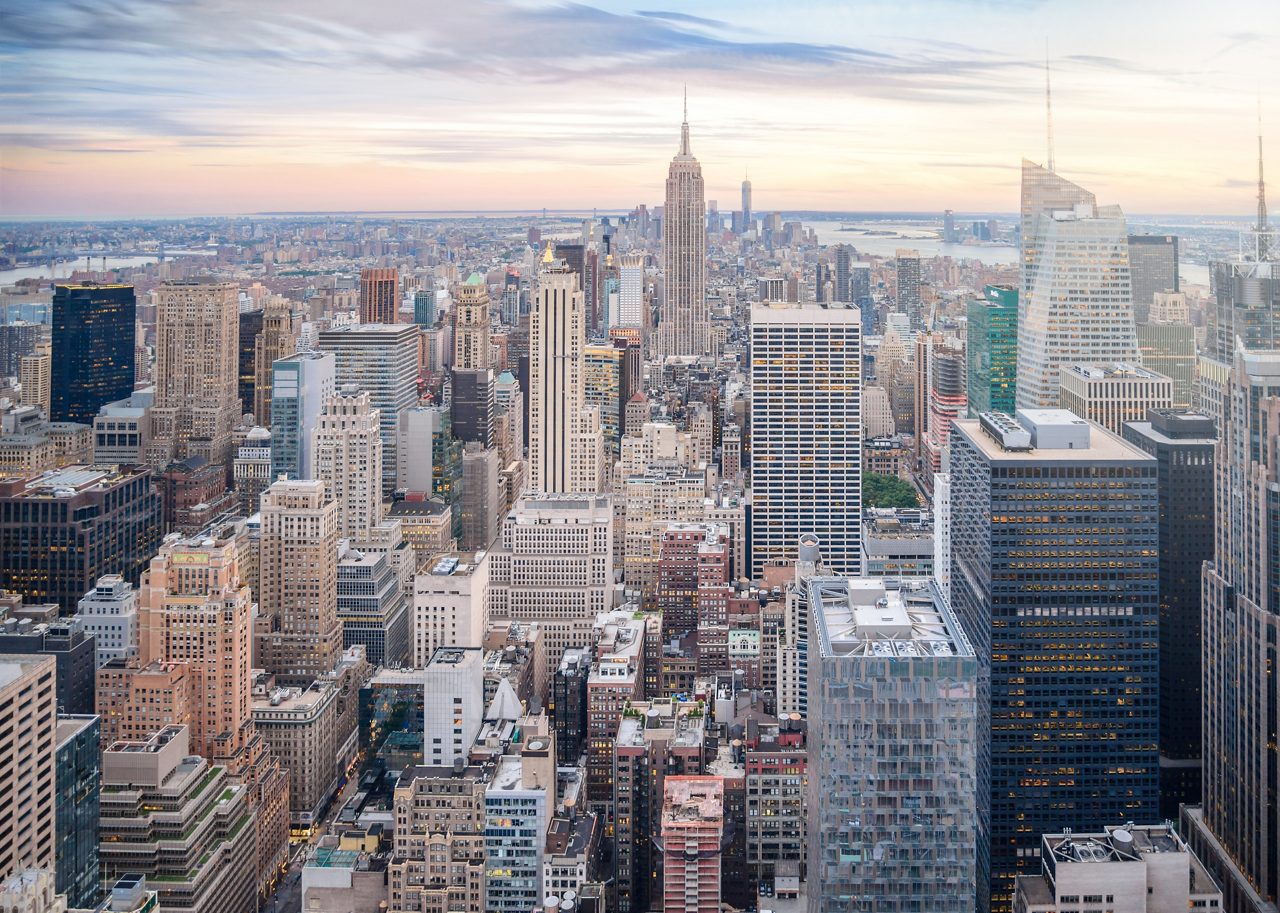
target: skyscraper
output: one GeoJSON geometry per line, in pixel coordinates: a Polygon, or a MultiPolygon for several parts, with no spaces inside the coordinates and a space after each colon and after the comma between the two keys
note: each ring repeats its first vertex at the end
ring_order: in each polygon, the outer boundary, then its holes
{"type": "Polygon", "coordinates": [[[1141,324],[1148,320],[1155,294],[1179,291],[1179,238],[1173,235],[1130,235],[1128,239],[1134,318],[1136,323],[1141,324]]]}
{"type": "Polygon", "coordinates": [[[258,424],[268,426],[271,420],[272,376],[274,362],[294,354],[297,349],[297,335],[294,329],[294,318],[291,301],[278,296],[271,296],[265,303],[261,330],[254,339],[255,372],[253,413],[258,424]]]}
{"type": "Polygon", "coordinates": [[[321,351],[332,352],[335,358],[335,383],[340,387],[351,384],[369,393],[372,406],[378,410],[383,444],[383,486],[385,492],[397,487],[398,430],[403,412],[417,402],[419,328],[414,324],[395,325],[366,324],[329,329],[320,334],[319,347],[321,351]]]}
{"type": "Polygon", "coordinates": [[[705,192],[700,164],[690,151],[687,103],[679,150],[670,165],[667,179],[662,225],[662,245],[665,289],[660,330],[662,356],[701,356],[710,349],[710,321],[705,295],[706,267],[705,192]]]}
{"type": "Polygon", "coordinates": [[[1097,207],[1090,193],[1029,162],[1023,162],[1023,286],[1018,319],[1018,354],[1017,398],[1020,408],[1050,408],[1058,406],[1059,366],[1069,363],[1137,361],[1126,223],[1119,206],[1097,207]]]}
{"type": "Polygon", "coordinates": [[[1144,420],[1149,409],[1168,409],[1172,407],[1173,384],[1170,379],[1139,365],[1126,363],[1064,364],[1060,369],[1061,407],[1087,420],[1096,422],[1115,434],[1121,434],[1125,422],[1144,420]]]}
{"type": "Polygon", "coordinates": [[[617,326],[637,329],[643,326],[644,300],[644,257],[640,254],[627,254],[622,257],[619,272],[619,310],[617,326]]]}
{"type": "Polygon", "coordinates": [[[921,269],[920,256],[918,250],[898,249],[895,254],[897,289],[897,310],[909,316],[911,326],[918,329],[923,326],[923,320],[921,290],[921,269]]]}
{"type": "Polygon", "coordinates": [[[585,405],[584,353],[585,343],[585,312],[576,276],[567,266],[546,258],[539,276],[537,300],[530,322],[529,474],[530,490],[548,492],[590,492],[599,490],[603,459],[603,441],[601,437],[599,411],[585,405]]]}
{"type": "Polygon", "coordinates": [[[355,541],[367,539],[373,526],[381,522],[383,514],[382,489],[382,446],[378,410],[372,407],[369,394],[347,384],[338,394],[327,397],[314,434],[314,477],[325,483],[326,494],[338,503],[339,537],[355,541]]]}
{"type": "Polygon", "coordinates": [[[749,179],[744,179],[741,186],[741,225],[742,233],[745,234],[751,230],[753,218],[752,207],[752,185],[749,179]]]}
{"type": "Polygon", "coordinates": [[[398,271],[394,268],[363,268],[360,275],[359,316],[361,324],[395,324],[399,303],[399,290],[398,271]]]}
{"type": "Polygon", "coordinates": [[[262,528],[260,544],[259,616],[256,623],[256,661],[282,684],[304,686],[334,669],[342,647],[342,633],[336,610],[338,517],[337,503],[326,492],[324,483],[316,480],[276,481],[262,496],[262,528]]]}
{"type": "Polygon", "coordinates": [[[55,285],[52,306],[52,341],[50,387],[51,405],[49,416],[51,421],[66,421],[90,424],[102,405],[129,397],[134,385],[135,295],[133,285],[55,285]]]}
{"type": "Polygon", "coordinates": [[[295,354],[277,361],[272,369],[271,436],[272,481],[282,473],[292,479],[314,478],[313,437],[315,428],[326,401],[334,393],[336,360],[330,352],[308,352],[295,354]]]}
{"type": "Polygon", "coordinates": [[[6,798],[0,804],[0,873],[6,876],[17,870],[32,867],[53,870],[55,863],[55,811],[56,789],[55,764],[57,706],[55,696],[55,661],[51,656],[14,655],[0,658],[0,715],[7,723],[0,731],[0,794],[6,798]]]}
{"type": "Polygon", "coordinates": [[[985,770],[980,767],[979,661],[953,614],[932,583],[919,582],[897,586],[880,579],[813,576],[806,581],[810,614],[808,807],[809,913],[847,911],[851,896],[880,913],[915,911],[975,913],[982,892],[979,843],[986,838],[987,822],[978,814],[985,770]]]}
{"type": "Polygon", "coordinates": [[[985,288],[983,297],[969,302],[966,346],[968,411],[970,418],[988,410],[1013,415],[1016,405],[1018,291],[1012,287],[990,285],[985,288]]]}
{"type": "Polygon", "coordinates": [[[1277,697],[1275,682],[1276,645],[1280,638],[1280,614],[1277,609],[1277,582],[1280,578],[1280,556],[1273,536],[1280,525],[1280,501],[1275,490],[1280,460],[1275,444],[1275,430],[1280,419],[1280,352],[1238,349],[1233,360],[1215,457],[1215,545],[1213,558],[1203,565],[1203,807],[1184,811],[1181,825],[1189,844],[1222,885],[1227,913],[1253,913],[1271,908],[1280,898],[1280,801],[1276,788],[1280,754],[1274,734],[1277,697]]]}
{"type": "Polygon", "coordinates": [[[1082,829],[1102,821],[1146,820],[1156,814],[1158,794],[1158,513],[1156,460],[1105,430],[1062,410],[1019,410],[1018,420],[997,412],[953,423],[950,450],[951,601],[984,667],[980,765],[990,771],[990,791],[979,796],[979,817],[989,814],[992,910],[1009,911],[1014,875],[1037,871],[1039,835],[1066,828],[1082,829]]]}
{"type": "Polygon", "coordinates": [[[837,574],[856,576],[860,570],[861,437],[862,354],[860,317],[854,309],[828,309],[812,304],[757,304],[751,309],[752,575],[758,577],[767,561],[794,558],[801,533],[812,533],[822,541],[827,567],[837,574]]]}
{"type": "Polygon", "coordinates": [[[451,406],[453,422],[453,433],[463,442],[479,442],[485,448],[493,447],[495,406],[494,381],[490,350],[490,298],[482,276],[474,272],[459,288],[455,308],[453,379],[451,406]]]}
{"type": "Polygon", "coordinates": [[[1217,437],[1212,419],[1193,413],[1151,410],[1143,421],[1128,422],[1123,429],[1124,439],[1157,458],[1158,477],[1160,566],[1160,818],[1176,821],[1180,804],[1199,802],[1201,793],[1202,631],[1201,569],[1204,562],[1213,560],[1214,520],[1214,448],[1217,437]]]}
{"type": "Polygon", "coordinates": [[[156,339],[155,401],[151,411],[151,437],[146,447],[147,463],[157,467],[191,456],[202,456],[212,464],[227,464],[231,451],[231,433],[242,414],[238,390],[238,286],[232,282],[183,281],[165,282],[156,291],[156,339]]]}
{"type": "Polygon", "coordinates": [[[252,310],[241,311],[238,318],[239,328],[239,337],[238,348],[239,358],[238,395],[240,400],[242,413],[253,413],[256,393],[257,375],[257,337],[263,331],[264,311],[260,307],[252,310]]]}

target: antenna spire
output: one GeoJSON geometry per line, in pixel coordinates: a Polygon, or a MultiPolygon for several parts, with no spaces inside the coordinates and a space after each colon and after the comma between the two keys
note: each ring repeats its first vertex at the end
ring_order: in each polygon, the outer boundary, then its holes
{"type": "Polygon", "coordinates": [[[1048,160],[1047,165],[1049,171],[1056,173],[1054,149],[1054,136],[1052,110],[1049,50],[1048,38],[1046,35],[1045,44],[1045,89],[1046,111],[1047,143],[1048,160]]]}
{"type": "Polygon", "coordinates": [[[686,156],[691,155],[689,137],[689,129],[687,111],[687,84],[684,87],[684,113],[681,131],[681,140],[679,154],[686,156]]]}
{"type": "Polygon", "coordinates": [[[1263,166],[1263,140],[1261,122],[1261,109],[1259,105],[1258,152],[1258,181],[1257,204],[1257,259],[1261,261],[1268,258],[1268,242],[1267,235],[1269,230],[1267,209],[1265,195],[1265,186],[1263,166]]]}

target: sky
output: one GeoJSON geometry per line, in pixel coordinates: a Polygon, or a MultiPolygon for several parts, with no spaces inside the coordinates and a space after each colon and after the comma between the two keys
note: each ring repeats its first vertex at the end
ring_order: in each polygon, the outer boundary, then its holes
{"type": "Polygon", "coordinates": [[[542,0],[52,0],[0,0],[0,217],[103,218],[286,211],[622,208],[661,203],[666,167],[678,144],[682,88],[687,86],[693,152],[702,162],[708,198],[734,210],[744,174],[753,181],[756,210],[899,211],[1015,211],[1020,158],[1046,160],[1045,55],[1051,60],[1057,169],[1133,213],[1249,214],[1255,209],[1258,122],[1280,142],[1280,2],[1264,0],[845,0],[557,2],[542,0]]]}

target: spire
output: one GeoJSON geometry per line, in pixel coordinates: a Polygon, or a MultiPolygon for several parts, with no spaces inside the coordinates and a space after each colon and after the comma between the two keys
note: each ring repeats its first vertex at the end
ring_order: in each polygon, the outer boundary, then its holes
{"type": "Polygon", "coordinates": [[[681,131],[681,141],[679,155],[691,155],[689,137],[689,128],[687,112],[687,84],[684,88],[684,113],[681,131]]]}
{"type": "Polygon", "coordinates": [[[1257,259],[1260,261],[1268,259],[1268,240],[1267,236],[1269,229],[1265,193],[1265,185],[1263,167],[1263,140],[1261,126],[1261,113],[1259,113],[1258,156],[1258,183],[1257,206],[1257,259]]]}
{"type": "Polygon", "coordinates": [[[1054,148],[1054,138],[1052,112],[1049,52],[1048,37],[1045,38],[1045,75],[1047,146],[1047,169],[1056,174],[1054,148]]]}

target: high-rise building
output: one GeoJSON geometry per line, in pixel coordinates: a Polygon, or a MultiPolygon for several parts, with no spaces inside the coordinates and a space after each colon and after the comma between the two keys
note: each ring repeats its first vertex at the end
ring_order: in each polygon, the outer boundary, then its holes
{"type": "Polygon", "coordinates": [[[1237,349],[1228,380],[1214,461],[1215,545],[1213,558],[1203,565],[1203,806],[1183,813],[1181,831],[1224,889],[1224,909],[1230,913],[1252,913],[1272,907],[1280,898],[1280,800],[1275,789],[1280,750],[1271,734],[1276,695],[1272,659],[1280,632],[1276,584],[1280,576],[1280,557],[1270,537],[1280,524],[1280,506],[1275,487],[1280,460],[1274,441],[1280,410],[1280,351],[1250,351],[1237,349]]]}
{"type": "Polygon", "coordinates": [[[280,684],[307,686],[319,676],[332,672],[341,651],[342,633],[337,614],[337,543],[339,536],[338,507],[320,480],[277,481],[262,495],[260,554],[259,616],[256,622],[256,661],[262,668],[276,675],[280,684]]]}
{"type": "Polygon", "coordinates": [[[550,739],[531,734],[523,742],[519,753],[498,757],[492,780],[485,791],[486,827],[486,860],[490,876],[486,881],[485,910],[491,913],[524,913],[538,908],[543,900],[543,861],[548,824],[555,810],[556,792],[555,758],[550,739]]]}
{"type": "Polygon", "coordinates": [[[412,659],[414,668],[424,668],[438,649],[445,647],[479,648],[483,646],[489,588],[490,560],[482,553],[440,553],[429,558],[422,571],[415,576],[412,630],[412,659]]]}
{"type": "Polygon", "coordinates": [[[750,231],[753,222],[752,199],[752,185],[749,179],[744,179],[741,186],[741,202],[742,234],[750,231]]]}
{"type": "Polygon", "coordinates": [[[368,661],[371,665],[398,668],[408,663],[410,642],[410,615],[407,596],[396,570],[387,554],[348,545],[340,555],[337,565],[337,588],[336,611],[342,631],[342,647],[347,650],[357,645],[363,647],[368,661]]]}
{"type": "Polygon", "coordinates": [[[1173,235],[1129,235],[1128,240],[1134,319],[1139,324],[1147,322],[1156,293],[1179,292],[1179,238],[1173,235]]]}
{"type": "Polygon", "coordinates": [[[645,282],[644,255],[634,253],[623,255],[619,269],[619,307],[617,327],[640,329],[644,324],[644,286],[645,282]]]}
{"type": "Polygon", "coordinates": [[[360,275],[359,316],[360,324],[393,324],[397,322],[397,313],[399,305],[399,282],[398,271],[394,268],[363,268],[360,275]]]}
{"type": "Polygon", "coordinates": [[[559,764],[573,766],[578,764],[586,748],[586,739],[588,727],[587,710],[587,686],[591,668],[591,650],[586,647],[574,647],[565,650],[558,668],[554,673],[548,710],[553,721],[559,764]]]}
{"type": "Polygon", "coordinates": [[[128,872],[141,875],[158,890],[158,909],[179,909],[193,913],[249,913],[256,909],[254,811],[250,787],[232,782],[225,768],[191,753],[186,726],[168,726],[141,741],[123,741],[107,746],[102,755],[102,779],[100,864],[103,880],[109,883],[128,872]]]}
{"type": "Polygon", "coordinates": [[[94,588],[89,590],[78,603],[78,611],[85,633],[94,635],[97,665],[101,666],[114,659],[129,660],[137,657],[139,636],[138,631],[137,592],[133,585],[119,575],[105,575],[97,580],[94,588]]]}
{"type": "Polygon", "coordinates": [[[1144,420],[1149,409],[1168,409],[1172,407],[1173,385],[1171,379],[1139,365],[1123,363],[1063,364],[1059,369],[1061,407],[1080,417],[1100,424],[1114,434],[1121,434],[1125,422],[1144,420]]]}
{"type": "Polygon", "coordinates": [[[932,477],[942,471],[943,455],[948,443],[952,421],[965,416],[967,408],[967,395],[966,352],[961,346],[935,345],[929,358],[931,381],[926,405],[929,415],[927,434],[924,443],[922,464],[927,482],[932,488],[932,477]]]}
{"type": "Polygon", "coordinates": [[[719,776],[668,776],[666,780],[660,827],[663,850],[662,863],[663,913],[717,913],[721,908],[721,867],[725,829],[725,781],[719,776]]]}
{"type": "Polygon", "coordinates": [[[664,289],[660,331],[662,356],[701,356],[710,350],[710,321],[705,292],[706,274],[705,190],[700,164],[690,151],[687,104],[679,150],[670,165],[667,179],[662,224],[662,244],[664,289]]]}
{"type": "Polygon", "coordinates": [[[18,374],[21,389],[19,399],[21,405],[36,407],[43,416],[49,416],[51,407],[51,384],[52,362],[51,355],[46,351],[38,351],[21,357],[18,374]]]}
{"type": "Polygon", "coordinates": [[[1199,803],[1201,779],[1202,646],[1201,569],[1204,562],[1213,559],[1214,519],[1214,448],[1217,437],[1213,422],[1206,416],[1169,410],[1151,410],[1145,420],[1125,423],[1123,438],[1156,458],[1158,475],[1160,571],[1160,728],[1160,817],[1176,821],[1180,804],[1199,803]]]}
{"type": "Polygon", "coordinates": [[[7,323],[0,323],[0,377],[11,377],[19,375],[20,358],[36,351],[37,345],[43,341],[47,343],[49,336],[46,325],[20,320],[7,323]]]}
{"type": "Polygon", "coordinates": [[[158,467],[191,456],[202,456],[212,464],[229,464],[232,444],[231,434],[242,414],[238,388],[238,288],[234,282],[175,281],[163,283],[156,291],[156,340],[155,399],[151,412],[151,436],[146,448],[147,463],[158,467]]]}
{"type": "Polygon", "coordinates": [[[0,876],[6,877],[17,870],[29,867],[53,870],[56,857],[56,731],[55,662],[52,657],[16,654],[0,657],[0,717],[8,721],[0,731],[0,793],[6,798],[0,804],[0,876]]]}
{"type": "Polygon", "coordinates": [[[1265,246],[1262,260],[1242,258],[1234,260],[1213,261],[1210,265],[1211,300],[1205,355],[1227,366],[1233,365],[1237,337],[1249,350],[1267,350],[1280,348],[1280,249],[1272,250],[1267,255],[1265,246]]]}
{"type": "Polygon", "coordinates": [[[598,410],[586,406],[584,373],[585,319],[583,300],[574,273],[567,267],[545,258],[539,278],[537,301],[530,320],[529,477],[531,490],[566,493],[599,491],[602,487],[603,463],[603,440],[600,433],[598,410]]]}
{"type": "Polygon", "coordinates": [[[758,577],[767,562],[793,557],[801,533],[813,533],[822,541],[827,565],[834,573],[856,576],[859,572],[859,524],[848,519],[861,516],[861,410],[862,364],[861,325],[856,309],[827,309],[811,304],[759,304],[751,309],[751,405],[752,575],[758,577]]]}
{"type": "Polygon", "coordinates": [[[1138,360],[1134,327],[1127,227],[1119,206],[1098,207],[1090,193],[1029,162],[1023,162],[1023,287],[1019,301],[1017,399],[1020,408],[1052,408],[1058,406],[1060,365],[1138,360]]]}
{"type": "Polygon", "coordinates": [[[335,355],[335,382],[339,387],[352,384],[369,394],[373,407],[378,410],[383,442],[383,493],[399,486],[397,480],[398,429],[403,412],[418,401],[418,362],[419,328],[412,324],[393,326],[371,324],[333,328],[320,334],[319,348],[335,355]]]}
{"type": "Polygon", "coordinates": [[[1038,835],[1064,828],[1083,829],[1098,821],[1141,819],[1156,812],[1158,795],[1158,509],[1156,460],[1096,425],[1061,410],[1019,410],[1017,421],[999,412],[953,423],[950,449],[952,604],[983,664],[979,764],[990,773],[990,789],[979,794],[979,819],[991,818],[989,841],[992,909],[1009,910],[1015,875],[1035,871],[1038,835]]]}
{"type": "Polygon", "coordinates": [[[410,766],[404,770],[394,790],[394,807],[398,823],[394,830],[393,858],[388,867],[389,913],[414,913],[425,910],[455,911],[484,909],[486,875],[485,854],[485,814],[484,799],[490,773],[478,765],[463,765],[461,771],[452,766],[410,766]]]}
{"type": "Polygon", "coordinates": [[[99,827],[101,778],[100,763],[100,718],[95,715],[59,715],[57,720],[56,747],[56,889],[67,895],[68,903],[78,908],[95,908],[101,889],[99,878],[99,827]]]}
{"type": "Polygon", "coordinates": [[[414,323],[425,329],[433,327],[436,321],[436,294],[433,288],[419,289],[414,292],[414,323]]]}
{"type": "Polygon", "coordinates": [[[991,411],[1013,414],[1016,408],[1018,291],[1010,286],[989,285],[985,288],[983,297],[969,302],[966,346],[968,417],[991,411]]]}
{"type": "Polygon", "coordinates": [[[921,328],[923,324],[923,307],[921,293],[921,269],[920,256],[918,250],[898,249],[895,254],[897,310],[908,315],[912,327],[921,328]]]}
{"type": "Polygon", "coordinates": [[[481,274],[474,273],[458,289],[455,307],[454,352],[451,402],[454,436],[465,442],[477,441],[485,448],[492,447],[494,442],[495,397],[490,348],[490,302],[487,287],[481,274]]]}
{"type": "Polygon", "coordinates": [[[0,659],[7,655],[50,655],[56,660],[58,709],[61,713],[82,715],[94,713],[96,654],[93,636],[86,632],[80,619],[72,616],[58,620],[33,624],[28,621],[20,622],[15,618],[7,618],[0,627],[0,659]]]}
{"type": "Polygon", "coordinates": [[[987,822],[980,813],[984,771],[980,764],[980,662],[948,606],[932,583],[895,584],[882,579],[813,576],[807,582],[810,617],[808,829],[809,913],[845,911],[852,896],[873,910],[975,913],[985,877],[977,847],[986,837],[987,822]]]}
{"type": "Polygon", "coordinates": [[[425,700],[423,761],[431,766],[450,767],[459,759],[466,759],[484,719],[485,709],[483,695],[483,650],[478,648],[443,647],[435,651],[425,669],[425,700]]]}
{"type": "Polygon", "coordinates": [[[1157,293],[1149,322],[1136,324],[1136,337],[1142,364],[1146,368],[1170,378],[1173,383],[1172,401],[1174,408],[1189,409],[1195,400],[1197,354],[1196,329],[1189,321],[1183,293],[1157,293]],[[1161,298],[1181,300],[1179,308],[1164,308],[1161,298]],[[1160,318],[1159,314],[1181,314],[1170,319],[1160,318]]]}
{"type": "Polygon", "coordinates": [[[89,424],[102,406],[129,396],[134,388],[135,356],[135,293],[132,285],[55,285],[52,306],[51,406],[49,414],[51,421],[67,421],[89,424]]]}
{"type": "Polygon", "coordinates": [[[339,393],[327,398],[314,431],[314,478],[324,481],[326,494],[338,503],[339,537],[354,541],[366,539],[371,529],[382,521],[382,443],[378,410],[372,407],[370,395],[347,384],[339,393]]]}
{"type": "Polygon", "coordinates": [[[490,622],[539,622],[544,637],[548,679],[554,674],[567,647],[589,646],[595,617],[611,607],[613,588],[613,505],[606,495],[529,494],[521,498],[503,524],[501,535],[488,554],[490,567],[488,614],[490,622]]]}
{"type": "Polygon", "coordinates": [[[247,517],[257,513],[258,501],[261,494],[274,478],[271,472],[272,457],[270,432],[264,427],[254,427],[248,432],[238,448],[232,463],[232,477],[240,515],[247,517]]]}
{"type": "Polygon", "coordinates": [[[297,349],[297,336],[291,302],[283,297],[271,296],[264,304],[262,328],[254,339],[254,395],[252,412],[258,425],[268,426],[271,421],[271,404],[273,393],[273,366],[276,361],[293,355],[297,349]]]}
{"type": "Polygon", "coordinates": [[[601,431],[605,439],[607,459],[611,462],[617,456],[621,435],[625,389],[625,364],[627,349],[615,345],[589,344],[584,347],[584,402],[600,412],[601,431]]]}
{"type": "Polygon", "coordinates": [[[459,544],[462,550],[486,550],[497,537],[505,511],[502,496],[498,451],[492,448],[485,449],[473,441],[464,450],[462,462],[462,496],[461,501],[462,533],[459,544]]]}
{"type": "Polygon", "coordinates": [[[32,478],[0,480],[0,588],[12,590],[31,600],[57,602],[65,613],[72,612],[81,596],[104,574],[118,574],[135,583],[161,540],[161,497],[153,490],[151,472],[136,467],[98,468],[71,466],[32,478]]]}
{"type": "Polygon", "coordinates": [[[289,356],[274,363],[272,371],[271,429],[272,481],[282,474],[291,479],[314,478],[313,440],[314,432],[325,403],[335,393],[336,359],[330,352],[307,352],[289,356]]]}
{"type": "Polygon", "coordinates": [[[238,394],[242,414],[250,414],[254,412],[257,378],[257,337],[262,331],[264,319],[264,311],[260,306],[253,309],[240,312],[238,320],[239,327],[238,344],[238,394]]]}

